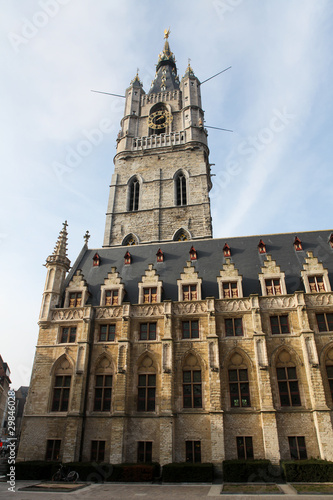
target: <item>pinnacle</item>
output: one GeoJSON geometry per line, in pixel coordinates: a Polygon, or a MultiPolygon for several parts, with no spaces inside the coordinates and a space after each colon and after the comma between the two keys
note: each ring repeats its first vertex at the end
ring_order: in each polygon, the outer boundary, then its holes
{"type": "Polygon", "coordinates": [[[68,239],[67,227],[68,225],[67,220],[63,223],[63,227],[59,234],[58,239],[55,246],[53,254],[55,256],[67,257],[67,237],[68,239]]]}

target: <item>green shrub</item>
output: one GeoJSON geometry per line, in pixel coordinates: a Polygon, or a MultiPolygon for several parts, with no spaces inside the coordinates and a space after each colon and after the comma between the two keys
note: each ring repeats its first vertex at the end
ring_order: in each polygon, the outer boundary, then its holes
{"type": "Polygon", "coordinates": [[[213,480],[213,465],[210,463],[171,463],[163,466],[162,473],[162,480],[165,482],[207,482],[211,483],[213,480]]]}
{"type": "Polygon", "coordinates": [[[155,475],[159,474],[159,464],[116,464],[112,466],[112,476],[106,481],[132,482],[149,482],[153,481],[155,475]]]}
{"type": "Polygon", "coordinates": [[[269,460],[239,460],[226,460],[222,462],[223,474],[223,482],[274,482],[281,479],[281,469],[277,466],[273,466],[269,460]]]}
{"type": "Polygon", "coordinates": [[[110,480],[113,468],[111,464],[104,463],[88,462],[73,462],[64,464],[66,466],[72,471],[76,471],[79,475],[79,481],[98,482],[98,483],[110,480]]]}
{"type": "Polygon", "coordinates": [[[317,459],[307,459],[309,460],[286,461],[282,462],[282,465],[286,480],[286,481],[291,482],[333,482],[333,462],[326,461],[317,459]]]}
{"type": "Polygon", "coordinates": [[[51,480],[54,473],[58,470],[59,466],[59,462],[43,461],[27,461],[25,462],[16,462],[15,468],[16,476],[16,480],[51,480]]]}

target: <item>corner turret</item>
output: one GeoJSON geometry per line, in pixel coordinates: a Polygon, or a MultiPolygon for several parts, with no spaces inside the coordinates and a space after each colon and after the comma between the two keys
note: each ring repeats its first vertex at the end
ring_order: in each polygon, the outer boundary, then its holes
{"type": "Polygon", "coordinates": [[[48,321],[49,317],[49,313],[51,309],[59,305],[59,300],[61,295],[62,289],[66,275],[70,267],[70,261],[67,256],[67,241],[68,237],[67,228],[67,221],[64,221],[62,229],[59,234],[53,253],[49,255],[46,261],[47,275],[44,289],[41,309],[39,317],[40,321],[48,321]]]}

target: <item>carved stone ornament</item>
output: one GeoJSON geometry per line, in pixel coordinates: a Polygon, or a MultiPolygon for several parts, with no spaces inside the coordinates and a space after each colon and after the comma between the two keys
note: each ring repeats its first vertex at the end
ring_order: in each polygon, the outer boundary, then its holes
{"type": "Polygon", "coordinates": [[[251,309],[251,303],[250,299],[232,299],[228,300],[224,299],[225,300],[216,300],[215,303],[215,307],[217,312],[235,312],[250,311],[251,309]]]}

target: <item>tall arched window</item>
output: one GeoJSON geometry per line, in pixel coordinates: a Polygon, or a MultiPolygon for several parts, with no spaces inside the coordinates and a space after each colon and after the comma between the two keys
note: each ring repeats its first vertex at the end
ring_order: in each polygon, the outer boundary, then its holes
{"type": "Polygon", "coordinates": [[[111,411],[112,391],[113,373],[111,361],[104,355],[99,362],[96,368],[95,382],[94,393],[94,402],[93,411],[104,411],[109,412],[111,411]]]}
{"type": "Polygon", "coordinates": [[[185,174],[181,173],[177,176],[176,181],[176,205],[178,206],[182,206],[187,204],[187,194],[186,183],[186,179],[185,174]]]}
{"type": "Polygon", "coordinates": [[[240,408],[249,407],[251,406],[250,393],[250,384],[248,372],[248,367],[245,358],[245,356],[238,352],[235,352],[231,358],[228,367],[228,377],[230,397],[230,403],[231,407],[240,408]]]}
{"type": "Polygon", "coordinates": [[[202,399],[202,386],[201,367],[195,355],[189,353],[183,366],[182,374],[183,396],[183,408],[203,408],[202,399]]]}
{"type": "Polygon", "coordinates": [[[297,372],[295,364],[292,359],[290,353],[286,350],[282,350],[279,355],[277,360],[276,369],[281,407],[290,406],[301,406],[301,402],[299,389],[298,382],[297,372]]]}
{"type": "Polygon", "coordinates": [[[156,371],[153,360],[150,356],[146,355],[140,364],[138,371],[138,386],[137,409],[139,411],[155,411],[156,387],[157,378],[156,375],[156,371]]]}
{"type": "Polygon", "coordinates": [[[54,373],[54,378],[52,390],[52,394],[51,411],[67,412],[69,408],[70,391],[71,387],[72,369],[71,365],[69,361],[65,355],[57,362],[57,366],[54,373]]]}
{"type": "Polygon", "coordinates": [[[134,178],[131,182],[129,188],[129,205],[128,210],[131,211],[137,211],[139,207],[139,200],[140,184],[137,178],[134,178]]]}

